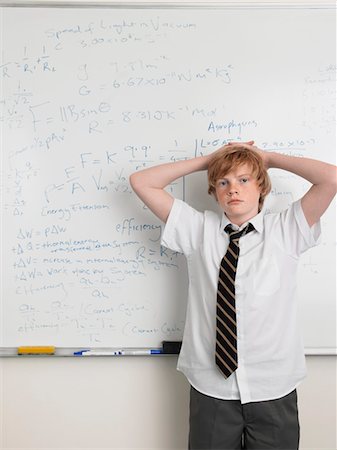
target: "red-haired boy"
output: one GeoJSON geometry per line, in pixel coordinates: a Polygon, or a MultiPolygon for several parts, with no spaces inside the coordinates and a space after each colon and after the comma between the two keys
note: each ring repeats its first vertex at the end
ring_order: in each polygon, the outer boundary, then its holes
{"type": "Polygon", "coordinates": [[[299,158],[260,150],[251,142],[228,144],[211,155],[156,166],[131,174],[130,181],[135,192],[160,220],[166,223],[162,238],[162,245],[186,255],[189,275],[189,294],[183,342],[177,368],[183,372],[191,384],[189,449],[299,449],[299,430],[296,388],[305,376],[305,359],[297,320],[296,289],[296,275],[300,254],[317,244],[320,233],[320,218],[336,194],[336,166],[308,158],[299,158]],[[280,213],[264,214],[262,205],[271,188],[268,172],[268,168],[277,168],[291,172],[309,181],[312,185],[305,195],[280,213]],[[165,187],[178,178],[200,170],[208,170],[209,193],[215,196],[221,210],[221,215],[211,211],[200,212],[165,191],[165,187]]]}

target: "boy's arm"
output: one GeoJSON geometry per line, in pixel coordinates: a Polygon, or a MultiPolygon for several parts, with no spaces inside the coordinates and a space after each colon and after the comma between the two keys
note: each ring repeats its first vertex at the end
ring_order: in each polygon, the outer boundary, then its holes
{"type": "Polygon", "coordinates": [[[302,208],[307,221],[310,227],[316,223],[326,210],[336,194],[337,186],[337,177],[336,166],[323,162],[309,158],[295,157],[272,152],[261,152],[267,168],[279,168],[293,173],[300,176],[310,182],[312,186],[301,199],[302,208]]]}
{"type": "Polygon", "coordinates": [[[171,195],[164,190],[165,187],[175,180],[191,173],[207,169],[210,156],[197,157],[192,159],[163,164],[145,169],[134,173],[130,177],[130,183],[133,189],[140,198],[159,219],[166,222],[172,207],[174,199],[171,195]]]}

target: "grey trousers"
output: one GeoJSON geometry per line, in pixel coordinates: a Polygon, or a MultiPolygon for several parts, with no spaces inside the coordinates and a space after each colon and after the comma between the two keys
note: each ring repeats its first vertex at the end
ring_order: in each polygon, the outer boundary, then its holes
{"type": "Polygon", "coordinates": [[[203,394],[191,387],[190,402],[190,422],[189,445],[190,450],[202,449],[207,450],[235,450],[239,449],[256,450],[268,449],[291,450],[297,450],[299,445],[299,427],[296,390],[279,399],[243,404],[238,400],[221,400],[203,394]]]}

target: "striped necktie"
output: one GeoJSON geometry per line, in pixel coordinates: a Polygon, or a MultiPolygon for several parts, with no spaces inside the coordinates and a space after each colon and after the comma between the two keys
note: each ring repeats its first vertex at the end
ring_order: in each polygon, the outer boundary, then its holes
{"type": "Polygon", "coordinates": [[[216,336],[216,363],[226,379],[238,368],[237,345],[237,331],[236,316],[235,293],[235,280],[239,254],[239,241],[240,237],[254,230],[254,227],[250,222],[242,231],[234,231],[231,225],[227,225],[225,230],[229,235],[229,244],[226,253],[221,262],[219,274],[217,297],[216,336]]]}

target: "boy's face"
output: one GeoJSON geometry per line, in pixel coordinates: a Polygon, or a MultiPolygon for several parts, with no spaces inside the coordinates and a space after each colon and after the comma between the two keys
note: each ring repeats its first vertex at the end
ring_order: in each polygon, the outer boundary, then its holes
{"type": "Polygon", "coordinates": [[[231,222],[239,226],[258,214],[259,200],[261,191],[255,179],[252,174],[251,167],[247,164],[243,164],[229,172],[221,178],[217,180],[215,194],[217,201],[231,222]]]}

